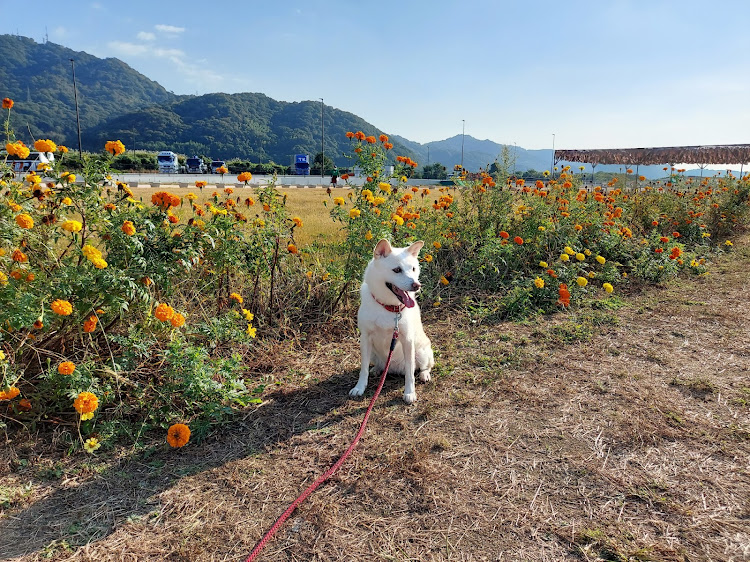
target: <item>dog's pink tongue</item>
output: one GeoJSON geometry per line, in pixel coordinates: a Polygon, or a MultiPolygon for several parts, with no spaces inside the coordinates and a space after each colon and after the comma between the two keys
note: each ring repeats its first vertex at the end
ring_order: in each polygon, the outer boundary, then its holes
{"type": "Polygon", "coordinates": [[[400,291],[401,299],[403,304],[408,308],[414,307],[415,306],[415,302],[411,297],[408,292],[400,291]]]}

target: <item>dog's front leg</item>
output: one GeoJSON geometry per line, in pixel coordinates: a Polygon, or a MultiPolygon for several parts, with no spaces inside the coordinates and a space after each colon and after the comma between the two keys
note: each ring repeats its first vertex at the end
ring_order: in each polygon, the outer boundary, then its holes
{"type": "Polygon", "coordinates": [[[414,403],[417,399],[415,388],[415,349],[414,342],[408,338],[404,338],[401,342],[403,348],[404,358],[405,383],[404,392],[404,399],[405,403],[410,404],[414,403]]]}
{"type": "Polygon", "coordinates": [[[372,344],[368,335],[362,332],[360,335],[361,361],[361,367],[358,381],[355,387],[350,390],[349,395],[352,397],[359,397],[363,395],[366,389],[368,382],[370,364],[370,360],[372,349],[372,344]]]}

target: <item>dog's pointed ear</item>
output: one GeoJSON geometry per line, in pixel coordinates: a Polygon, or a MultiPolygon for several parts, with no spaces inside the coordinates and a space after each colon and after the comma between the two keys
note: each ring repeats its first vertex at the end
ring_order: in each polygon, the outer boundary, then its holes
{"type": "Polygon", "coordinates": [[[373,251],[374,258],[383,258],[388,256],[392,251],[392,247],[388,240],[382,238],[377,244],[373,251]]]}
{"type": "Polygon", "coordinates": [[[413,243],[407,248],[407,252],[416,257],[418,256],[420,251],[424,245],[424,241],[419,240],[413,243]]]}

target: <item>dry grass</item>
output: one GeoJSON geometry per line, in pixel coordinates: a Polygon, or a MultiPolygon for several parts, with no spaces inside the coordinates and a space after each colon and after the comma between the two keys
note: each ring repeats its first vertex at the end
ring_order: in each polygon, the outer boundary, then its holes
{"type": "MultiPolygon", "coordinates": [[[[620,310],[595,308],[519,324],[482,325],[461,313],[430,312],[425,326],[439,355],[433,381],[418,387],[419,401],[411,407],[401,401],[403,380],[389,379],[361,444],[337,475],[297,510],[259,558],[267,561],[594,560],[749,560],[750,554],[750,326],[746,321],[750,252],[747,239],[736,241],[734,253],[713,266],[711,276],[684,280],[630,295],[620,310]]],[[[250,370],[256,378],[279,383],[237,421],[208,440],[175,452],[164,444],[147,451],[123,451],[112,462],[65,456],[47,444],[54,436],[16,435],[0,452],[0,501],[5,505],[0,522],[0,551],[6,560],[29,562],[40,560],[243,560],[261,535],[302,489],[339,457],[355,434],[367,402],[349,400],[346,393],[355,380],[359,353],[354,332],[339,342],[313,337],[303,344],[259,350],[250,370]]]]}
{"type": "MultiPolygon", "coordinates": [[[[277,188],[278,193],[286,197],[286,206],[290,217],[299,216],[303,221],[303,228],[295,230],[295,238],[298,244],[306,246],[318,241],[324,243],[343,238],[344,234],[338,225],[331,220],[329,211],[333,196],[346,197],[351,190],[346,188],[336,188],[335,193],[329,196],[325,189],[301,188],[277,188]]],[[[205,188],[201,190],[194,187],[180,188],[166,185],[162,188],[146,187],[134,188],[135,199],[140,199],[145,203],[150,203],[152,194],[158,191],[168,191],[182,197],[191,192],[199,196],[195,203],[202,204],[209,200],[214,192],[219,192],[221,201],[225,196],[222,189],[205,188]]],[[[256,189],[233,187],[232,197],[237,203],[238,210],[251,218],[259,211],[257,205],[248,208],[242,203],[250,196],[257,202],[256,189]]],[[[184,220],[192,216],[186,200],[184,206],[175,212],[184,220]]]]}

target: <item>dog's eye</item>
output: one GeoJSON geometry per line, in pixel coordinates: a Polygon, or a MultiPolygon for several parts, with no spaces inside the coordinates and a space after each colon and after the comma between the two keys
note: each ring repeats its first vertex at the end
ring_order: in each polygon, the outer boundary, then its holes
{"type": "Polygon", "coordinates": [[[393,271],[395,273],[400,273],[402,272],[402,268],[400,267],[396,267],[398,268],[394,268],[393,271]]]}

